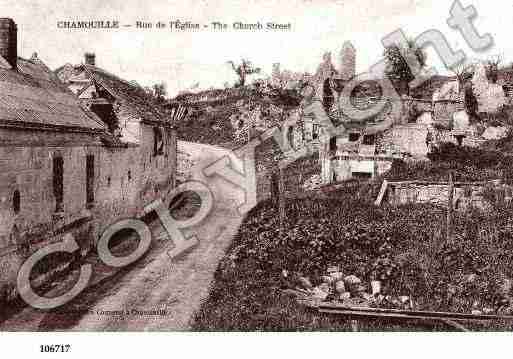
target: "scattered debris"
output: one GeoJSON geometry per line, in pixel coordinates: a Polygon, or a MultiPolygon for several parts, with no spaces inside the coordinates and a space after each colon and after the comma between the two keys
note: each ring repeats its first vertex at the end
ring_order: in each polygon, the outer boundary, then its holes
{"type": "Polygon", "coordinates": [[[485,131],[483,132],[482,137],[487,140],[495,140],[500,139],[506,137],[508,132],[508,128],[503,126],[499,127],[495,127],[491,126],[487,127],[485,131]]]}
{"type": "Polygon", "coordinates": [[[319,189],[323,184],[323,182],[321,176],[317,174],[316,174],[314,175],[313,175],[308,179],[304,181],[303,186],[304,190],[309,191],[311,191],[319,189]]]}
{"type": "Polygon", "coordinates": [[[342,294],[346,292],[346,290],[344,282],[342,280],[335,282],[335,291],[340,294],[342,294]]]}
{"type": "MultiPolygon", "coordinates": [[[[368,286],[355,274],[344,275],[338,267],[329,267],[326,274],[320,276],[320,283],[314,287],[308,277],[298,276],[297,285],[294,289],[285,289],[285,293],[293,294],[300,303],[313,307],[318,307],[330,303],[350,307],[402,310],[416,310],[417,305],[410,295],[383,295],[382,290],[383,283],[379,280],[372,280],[368,286]]],[[[501,284],[502,299],[497,302],[498,308],[485,307],[478,301],[472,302],[472,309],[470,313],[474,315],[508,315],[513,314],[513,298],[509,295],[513,289],[513,281],[506,277],[501,284]]],[[[463,283],[472,284],[478,280],[478,274],[472,273],[463,277],[463,283]]],[[[448,292],[455,296],[457,291],[456,286],[449,286],[448,292]]]]}
{"type": "Polygon", "coordinates": [[[304,277],[299,277],[299,281],[303,288],[309,290],[313,289],[313,286],[308,278],[304,277]]]}

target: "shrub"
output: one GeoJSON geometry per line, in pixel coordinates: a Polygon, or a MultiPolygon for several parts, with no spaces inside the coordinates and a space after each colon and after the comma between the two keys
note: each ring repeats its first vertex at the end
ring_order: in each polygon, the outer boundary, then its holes
{"type": "Polygon", "coordinates": [[[489,168],[498,165],[503,158],[502,153],[495,151],[488,151],[473,147],[465,146],[461,146],[451,143],[441,143],[440,145],[434,148],[432,152],[427,155],[429,159],[435,162],[447,162],[456,163],[482,168],[489,168]]]}
{"type": "Polygon", "coordinates": [[[512,173],[513,157],[505,155],[498,151],[492,150],[486,150],[464,146],[458,146],[452,143],[442,143],[433,150],[428,156],[431,161],[406,162],[401,160],[394,160],[390,170],[383,176],[389,180],[418,180],[447,181],[450,172],[452,174],[455,181],[471,182],[498,179],[504,179],[508,181],[512,173]]]}

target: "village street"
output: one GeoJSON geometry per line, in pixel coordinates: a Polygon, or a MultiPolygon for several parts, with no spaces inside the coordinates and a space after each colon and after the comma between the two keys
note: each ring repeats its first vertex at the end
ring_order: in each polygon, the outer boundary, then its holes
{"type": "MultiPolygon", "coordinates": [[[[243,192],[221,178],[206,179],[200,171],[194,171],[192,178],[209,184],[215,199],[213,210],[203,222],[194,227],[183,230],[187,238],[193,234],[200,240],[197,246],[173,259],[167,253],[174,246],[158,221],[153,221],[150,226],[153,236],[151,247],[145,256],[133,264],[121,269],[113,269],[102,264],[97,257],[88,258],[87,262],[92,263],[94,273],[89,287],[73,300],[62,307],[49,311],[43,311],[27,307],[0,324],[0,330],[23,331],[75,330],[82,331],[159,330],[187,330],[194,313],[207,296],[213,276],[219,262],[237,231],[242,219],[235,208],[245,199],[243,192]]],[[[195,162],[199,160],[213,160],[229,154],[226,150],[206,145],[178,142],[180,150],[189,153],[195,162]]],[[[69,276],[68,281],[73,282],[73,276],[69,276]]]]}

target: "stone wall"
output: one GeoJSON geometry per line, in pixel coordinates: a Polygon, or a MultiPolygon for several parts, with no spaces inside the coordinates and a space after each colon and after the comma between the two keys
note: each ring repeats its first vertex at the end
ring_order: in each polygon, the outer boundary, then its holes
{"type": "MultiPolygon", "coordinates": [[[[92,213],[86,208],[85,163],[86,155],[93,155],[98,159],[101,147],[98,140],[86,134],[74,133],[40,133],[29,131],[7,130],[1,129],[0,134],[1,139],[9,139],[9,143],[0,147],[0,300],[5,298],[7,289],[14,286],[19,267],[24,260],[40,247],[56,241],[61,241],[65,233],[71,233],[78,238],[87,238],[79,243],[84,252],[92,246],[92,235],[95,231],[92,222],[92,213]],[[62,212],[58,213],[53,188],[53,174],[52,165],[54,156],[61,156],[63,160],[63,193],[62,212]],[[15,192],[19,193],[19,209],[15,203],[15,192]],[[43,142],[47,142],[49,146],[42,146],[43,142]]],[[[12,291],[6,295],[12,295],[12,291]]]]}
{"type": "MultiPolygon", "coordinates": [[[[387,202],[394,205],[398,205],[410,203],[428,203],[438,205],[446,206],[448,199],[448,185],[442,183],[422,184],[418,183],[399,182],[388,184],[388,192],[385,198],[387,202]]],[[[487,184],[480,183],[470,184],[455,185],[453,196],[453,205],[456,210],[464,210],[470,207],[479,208],[487,208],[488,204],[483,196],[483,191],[487,184]]],[[[499,183],[496,181],[488,184],[498,189],[499,183]]]]}
{"type": "Polygon", "coordinates": [[[433,113],[434,111],[434,117],[435,121],[438,120],[445,120],[452,119],[454,113],[464,110],[464,102],[444,101],[438,101],[434,103],[433,113]]]}
{"type": "Polygon", "coordinates": [[[27,232],[35,230],[41,224],[52,222],[56,207],[56,201],[53,193],[52,170],[52,158],[57,155],[62,156],[64,165],[64,190],[63,205],[65,222],[76,214],[85,209],[86,200],[85,179],[85,158],[87,154],[100,155],[100,143],[91,140],[87,143],[82,134],[44,134],[51,146],[25,146],[24,142],[38,143],[36,133],[0,130],[0,136],[4,136],[18,139],[18,145],[0,146],[0,195],[2,215],[2,224],[0,228],[0,248],[4,247],[14,225],[21,235],[27,232]],[[14,213],[13,204],[14,191],[20,191],[20,209],[18,213],[14,213]],[[63,140],[60,147],[55,142],[59,141],[61,135],[63,140]]]}
{"type": "Polygon", "coordinates": [[[165,149],[162,155],[154,156],[154,135],[152,126],[142,125],[142,146],[120,147],[104,147],[96,136],[83,133],[43,132],[0,129],[0,209],[0,288],[0,301],[5,294],[5,288],[14,286],[18,269],[24,259],[41,247],[55,241],[61,241],[66,233],[72,233],[80,244],[82,253],[86,253],[92,248],[100,234],[106,227],[121,218],[140,215],[144,206],[164,195],[175,186],[176,160],[176,131],[165,130],[165,149]],[[53,159],[56,155],[63,158],[63,207],[58,210],[53,188],[53,159]],[[87,204],[86,181],[86,156],[94,156],[94,202],[87,204]],[[15,199],[15,193],[19,193],[19,211],[15,199]]]}
{"type": "Polygon", "coordinates": [[[425,157],[428,151],[428,147],[426,143],[426,139],[428,135],[428,126],[420,124],[408,124],[406,125],[401,125],[395,126],[384,132],[377,142],[378,151],[394,153],[408,153],[416,157],[425,157]]]}
{"type": "MultiPolygon", "coordinates": [[[[278,173],[278,159],[282,157],[281,149],[272,138],[265,141],[255,148],[256,189],[256,196],[257,202],[270,198],[274,195],[274,191],[278,191],[277,183],[273,183],[273,173],[278,173]]],[[[284,169],[283,174],[286,196],[295,196],[304,190],[303,184],[314,175],[321,173],[321,164],[318,152],[314,152],[291,163],[284,169]]]]}
{"type": "Polygon", "coordinates": [[[325,169],[329,165],[329,172],[324,180],[325,184],[344,181],[351,179],[357,174],[360,175],[365,174],[372,178],[381,175],[390,169],[392,164],[392,158],[390,157],[377,155],[375,156],[361,157],[356,154],[351,154],[353,155],[336,156],[331,159],[324,160],[324,165],[325,169]],[[330,164],[326,164],[326,160],[330,162],[330,164]]]}
{"type": "Polygon", "coordinates": [[[163,155],[154,156],[153,151],[154,135],[152,126],[142,126],[142,141],[140,149],[140,155],[142,168],[139,177],[140,199],[145,205],[154,200],[165,195],[170,189],[175,187],[176,181],[176,175],[177,159],[176,155],[177,149],[177,135],[175,130],[165,129],[164,134],[164,140],[165,146],[163,155]]]}

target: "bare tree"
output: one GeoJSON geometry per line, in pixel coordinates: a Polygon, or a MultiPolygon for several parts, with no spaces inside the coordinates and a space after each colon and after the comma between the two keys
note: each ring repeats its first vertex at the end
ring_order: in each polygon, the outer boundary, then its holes
{"type": "Polygon", "coordinates": [[[231,64],[232,68],[239,78],[239,80],[237,84],[236,83],[236,87],[241,87],[245,85],[247,76],[252,74],[259,73],[260,73],[261,69],[252,65],[251,61],[244,59],[242,59],[240,64],[237,67],[233,61],[229,61],[227,62],[231,64]]]}
{"type": "Polygon", "coordinates": [[[166,84],[162,82],[161,83],[155,84],[154,84],[152,88],[153,90],[153,96],[159,101],[163,102],[167,93],[166,86],[166,84]]]}
{"type": "Polygon", "coordinates": [[[451,70],[455,75],[458,81],[461,90],[462,89],[463,89],[465,83],[471,79],[474,74],[475,70],[475,66],[476,64],[472,62],[465,62],[451,68],[451,70]]]}
{"type": "Polygon", "coordinates": [[[455,75],[459,84],[459,89],[460,93],[463,93],[464,99],[465,110],[469,116],[477,117],[478,103],[475,95],[473,89],[472,85],[471,80],[474,74],[476,67],[476,62],[465,62],[451,68],[455,75]]]}
{"type": "Polygon", "coordinates": [[[501,55],[495,55],[486,60],[485,65],[486,74],[489,81],[494,84],[497,82],[498,78],[498,74],[499,66],[502,61],[502,59],[501,55]]]}

